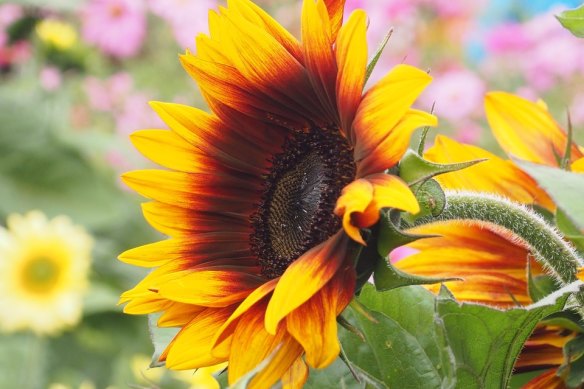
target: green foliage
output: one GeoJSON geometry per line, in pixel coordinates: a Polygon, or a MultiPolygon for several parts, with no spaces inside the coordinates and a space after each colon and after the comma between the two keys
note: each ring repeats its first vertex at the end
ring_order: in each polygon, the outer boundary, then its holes
{"type": "Polygon", "coordinates": [[[516,161],[520,168],[529,174],[544,189],[557,205],[564,213],[561,218],[565,216],[576,226],[581,229],[584,229],[584,203],[582,200],[582,193],[584,193],[584,178],[581,174],[569,172],[559,169],[523,161],[516,161]]]}
{"type": "Polygon", "coordinates": [[[365,286],[357,300],[370,311],[368,315],[349,307],[343,314],[364,334],[365,341],[350,331],[340,330],[341,340],[351,365],[358,370],[362,370],[389,387],[410,388],[465,388],[506,387],[509,383],[514,363],[524,343],[538,322],[544,317],[562,309],[568,294],[578,289],[581,283],[576,283],[535,305],[525,308],[517,308],[504,311],[482,305],[459,303],[444,288],[438,297],[419,286],[404,287],[385,292],[376,292],[372,286],[365,286]]]}
{"type": "Polygon", "coordinates": [[[556,17],[562,25],[562,26],[568,30],[574,35],[581,38],[584,38],[584,4],[576,9],[568,10],[562,12],[558,15],[556,17]]]}

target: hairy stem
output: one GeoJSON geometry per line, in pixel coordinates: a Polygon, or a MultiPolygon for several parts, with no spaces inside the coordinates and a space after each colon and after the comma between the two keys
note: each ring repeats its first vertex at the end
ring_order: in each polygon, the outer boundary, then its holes
{"type": "MultiPolygon", "coordinates": [[[[517,237],[518,242],[529,249],[536,260],[543,265],[546,270],[555,277],[562,286],[569,284],[577,279],[576,275],[579,267],[584,266],[584,262],[570,244],[564,240],[556,228],[550,225],[539,215],[522,205],[497,196],[481,193],[445,191],[447,203],[443,212],[438,216],[430,220],[426,218],[419,221],[421,225],[430,221],[451,220],[461,220],[486,222],[494,227],[510,231],[517,237]]],[[[580,292],[577,296],[578,304],[584,306],[584,297],[580,292]]]]}

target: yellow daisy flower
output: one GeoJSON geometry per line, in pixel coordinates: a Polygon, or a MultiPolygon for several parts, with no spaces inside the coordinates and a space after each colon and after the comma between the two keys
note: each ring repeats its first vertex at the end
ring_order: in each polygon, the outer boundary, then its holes
{"type": "Polygon", "coordinates": [[[351,240],[364,244],[360,229],[377,223],[380,209],[388,206],[414,213],[420,209],[408,186],[397,177],[382,172],[396,165],[408,147],[410,135],[417,127],[437,124],[434,116],[410,107],[431,79],[426,72],[401,64],[363,94],[367,60],[366,33],[366,13],[356,10],[342,27],[344,1],[307,0],[303,2],[301,43],[250,0],[235,0],[209,16],[210,35],[197,36],[197,54],[186,53],[180,59],[187,72],[196,80],[213,113],[175,104],[152,103],[154,109],[172,130],[150,130],[134,133],[133,142],[143,154],[171,170],[134,171],[123,176],[126,184],[153,201],[144,205],[145,219],[171,239],[126,251],[119,258],[131,264],[156,268],[142,282],[122,295],[126,313],[141,314],[163,311],[158,325],[182,328],[160,358],[171,369],[194,369],[228,361],[228,380],[232,384],[269,357],[269,363],[251,380],[250,387],[268,388],[280,379],[285,387],[300,387],[307,378],[308,366],[325,368],[339,356],[336,318],[352,299],[355,287],[354,261],[348,254],[351,240]]]}
{"type": "Polygon", "coordinates": [[[82,312],[82,298],[88,284],[87,277],[90,266],[91,251],[93,243],[92,239],[82,227],[74,225],[67,216],[59,216],[51,220],[39,211],[32,211],[25,215],[13,214],[8,217],[6,229],[0,227],[0,330],[8,332],[20,330],[30,330],[40,335],[53,335],[79,322],[82,312]]]}
{"type": "Polygon", "coordinates": [[[44,19],[37,24],[36,29],[37,34],[44,43],[51,45],[60,50],[66,50],[72,48],[77,41],[77,33],[71,24],[54,19],[44,19]]]}

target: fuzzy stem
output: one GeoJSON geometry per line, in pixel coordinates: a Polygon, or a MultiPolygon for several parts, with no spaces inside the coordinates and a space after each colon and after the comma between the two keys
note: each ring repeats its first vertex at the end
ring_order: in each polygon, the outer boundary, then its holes
{"type": "MultiPolygon", "coordinates": [[[[477,221],[488,223],[496,228],[508,230],[518,237],[518,242],[527,247],[538,262],[542,264],[546,270],[552,274],[563,287],[577,279],[576,275],[578,268],[584,266],[584,262],[570,244],[564,240],[556,228],[550,225],[539,215],[522,205],[494,195],[481,193],[445,191],[447,203],[443,212],[436,218],[420,220],[420,225],[431,221],[450,220],[477,221]]],[[[584,297],[580,292],[577,296],[578,304],[584,307],[584,297]]]]}

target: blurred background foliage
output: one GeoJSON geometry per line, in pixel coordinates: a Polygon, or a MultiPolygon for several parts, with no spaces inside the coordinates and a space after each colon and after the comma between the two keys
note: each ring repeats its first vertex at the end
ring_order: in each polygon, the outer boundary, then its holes
{"type": "MultiPolygon", "coordinates": [[[[10,214],[39,209],[51,217],[64,214],[87,229],[95,240],[89,290],[85,293],[82,322],[54,337],[40,337],[25,331],[0,335],[0,386],[8,388],[215,387],[210,381],[198,381],[192,372],[181,375],[146,370],[152,350],[147,327],[147,318],[123,315],[117,301],[120,293],[132,287],[145,273],[115,260],[121,251],[163,238],[151,229],[140,215],[140,199],[121,184],[119,173],[152,165],[133,150],[127,135],[136,130],[164,126],[147,105],[148,100],[172,101],[206,108],[197,89],[180,66],[177,55],[186,48],[194,49],[194,35],[206,31],[207,10],[223,3],[212,0],[23,0],[16,2],[0,2],[0,225],[10,214]]],[[[373,77],[378,78],[393,65],[403,62],[430,69],[435,81],[419,104],[426,109],[436,103],[435,110],[441,121],[440,130],[464,142],[479,143],[498,153],[484,120],[482,101],[485,90],[501,89],[533,99],[542,98],[549,104],[555,118],[564,118],[569,109],[578,140],[583,141],[584,120],[584,40],[573,39],[552,16],[563,8],[577,6],[580,1],[428,0],[347,0],[347,9],[366,8],[371,18],[369,36],[371,53],[392,26],[395,30],[373,77]]],[[[301,1],[265,0],[257,2],[298,36],[301,1]]]]}

